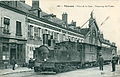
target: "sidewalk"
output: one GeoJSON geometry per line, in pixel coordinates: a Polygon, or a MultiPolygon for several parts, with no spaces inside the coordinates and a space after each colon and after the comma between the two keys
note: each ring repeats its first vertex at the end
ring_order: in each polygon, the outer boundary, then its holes
{"type": "Polygon", "coordinates": [[[111,72],[112,70],[112,69],[111,65],[107,66],[107,67],[106,71],[103,72],[103,76],[106,77],[120,77],[120,64],[118,65],[116,65],[116,71],[115,72],[111,72]]]}
{"type": "Polygon", "coordinates": [[[5,69],[0,69],[0,76],[10,74],[14,73],[27,72],[33,71],[33,69],[30,69],[26,67],[19,67],[14,70],[11,69],[13,68],[5,69]]]}
{"type": "MultiPolygon", "coordinates": [[[[112,70],[111,64],[109,65],[104,65],[104,70],[102,71],[99,70],[99,67],[95,68],[87,69],[86,73],[89,73],[89,77],[120,77],[120,64],[118,65],[116,65],[116,71],[115,72],[111,72],[112,70]],[[91,72],[90,73],[90,71],[91,71],[91,72]]],[[[85,77],[87,76],[82,76],[85,77]]]]}
{"type": "Polygon", "coordinates": [[[116,65],[116,71],[114,72],[112,72],[112,69],[111,64],[109,65],[104,65],[104,70],[102,71],[99,70],[99,67],[88,69],[87,68],[85,73],[84,73],[83,77],[87,77],[85,74],[86,72],[89,76],[90,77],[120,77],[120,64],[118,65],[116,65]]]}

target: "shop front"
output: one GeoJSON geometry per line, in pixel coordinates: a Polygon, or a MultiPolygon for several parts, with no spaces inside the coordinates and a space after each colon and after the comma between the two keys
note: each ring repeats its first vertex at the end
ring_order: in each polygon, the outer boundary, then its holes
{"type": "Polygon", "coordinates": [[[8,39],[5,40],[4,38],[1,43],[0,41],[0,49],[1,47],[0,51],[0,55],[1,53],[0,58],[0,64],[4,66],[5,65],[10,65],[11,59],[14,58],[16,59],[14,60],[16,60],[18,65],[22,65],[25,61],[25,50],[26,40],[22,40],[8,39]]]}

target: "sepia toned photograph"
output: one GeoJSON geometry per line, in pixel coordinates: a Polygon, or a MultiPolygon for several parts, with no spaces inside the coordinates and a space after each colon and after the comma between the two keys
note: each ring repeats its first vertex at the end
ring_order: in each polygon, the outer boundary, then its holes
{"type": "Polygon", "coordinates": [[[120,77],[120,33],[120,13],[119,15],[120,9],[120,0],[0,0],[0,77],[120,77]]]}

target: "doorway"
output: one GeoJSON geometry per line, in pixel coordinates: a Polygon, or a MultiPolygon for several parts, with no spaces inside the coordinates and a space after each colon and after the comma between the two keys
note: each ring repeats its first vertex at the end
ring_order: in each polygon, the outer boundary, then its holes
{"type": "Polygon", "coordinates": [[[11,48],[10,51],[10,60],[14,57],[16,60],[16,49],[15,48],[11,48]]]}

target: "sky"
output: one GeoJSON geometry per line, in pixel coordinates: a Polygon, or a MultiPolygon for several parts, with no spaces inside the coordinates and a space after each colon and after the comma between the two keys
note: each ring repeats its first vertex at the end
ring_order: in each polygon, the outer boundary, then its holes
{"type": "MultiPolygon", "coordinates": [[[[96,19],[98,26],[99,27],[101,32],[104,34],[104,38],[110,40],[111,42],[115,42],[119,50],[120,48],[120,39],[119,41],[120,36],[119,32],[120,28],[120,1],[118,0],[40,0],[40,8],[45,12],[49,14],[53,13],[54,14],[59,18],[61,19],[62,17],[62,13],[66,12],[68,15],[68,21],[69,23],[73,20],[77,22],[77,26],[81,26],[80,27],[90,18],[90,14],[93,9],[94,11],[93,10],[94,15],[95,20],[96,19]],[[105,22],[103,21],[108,17],[109,17],[105,22]],[[105,23],[103,25],[99,25],[103,22],[105,23]]],[[[26,3],[31,5],[32,1],[30,0],[26,0],[26,3]]],[[[87,27],[87,25],[86,25],[83,27],[87,27]]]]}

